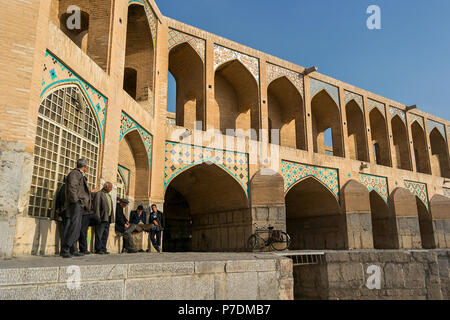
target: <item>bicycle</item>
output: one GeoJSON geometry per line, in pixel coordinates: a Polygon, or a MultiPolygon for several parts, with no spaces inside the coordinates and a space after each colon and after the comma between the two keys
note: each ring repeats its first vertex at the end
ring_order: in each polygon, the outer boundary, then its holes
{"type": "Polygon", "coordinates": [[[250,236],[248,240],[248,244],[249,248],[253,250],[257,249],[261,249],[265,247],[271,246],[274,250],[279,251],[283,251],[288,249],[291,241],[290,236],[286,233],[280,230],[275,230],[274,227],[270,226],[266,228],[259,227],[255,224],[256,229],[255,233],[250,236]],[[268,233],[269,236],[266,241],[260,234],[268,233]]]}

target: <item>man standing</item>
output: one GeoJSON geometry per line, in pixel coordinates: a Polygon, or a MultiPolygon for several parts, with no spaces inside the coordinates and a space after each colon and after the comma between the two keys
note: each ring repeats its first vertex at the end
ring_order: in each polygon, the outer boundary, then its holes
{"type": "Polygon", "coordinates": [[[110,193],[112,190],[113,186],[111,182],[106,182],[104,185],[102,190],[96,193],[94,200],[94,209],[96,216],[100,219],[101,223],[96,227],[95,238],[95,252],[98,254],[108,254],[106,247],[110,224],[114,222],[114,217],[113,204],[112,199],[110,193]],[[105,237],[107,241],[103,241],[105,237]]]}
{"type": "MultiPolygon", "coordinates": [[[[160,248],[161,242],[161,231],[163,231],[165,227],[165,217],[163,213],[157,209],[157,208],[156,204],[152,204],[151,207],[151,211],[149,219],[149,222],[154,224],[154,226],[150,231],[150,238],[154,248],[159,252],[161,252],[160,248]]],[[[150,253],[150,248],[146,251],[150,253]]]]}
{"type": "Polygon", "coordinates": [[[117,202],[116,210],[115,231],[123,234],[124,246],[124,251],[130,253],[134,253],[138,252],[135,249],[131,234],[134,228],[130,228],[132,227],[126,218],[123,210],[130,202],[126,199],[118,199],[117,202]]]}
{"type": "Polygon", "coordinates": [[[87,169],[87,159],[78,159],[76,166],[78,166],[67,175],[66,195],[65,199],[66,203],[65,207],[67,208],[70,216],[70,224],[66,236],[63,241],[62,253],[60,254],[65,258],[69,258],[73,256],[83,256],[83,254],[78,252],[78,249],[76,243],[80,235],[83,213],[91,211],[91,195],[87,183],[87,178],[84,176],[87,169]],[[72,254],[69,252],[72,247],[72,254]]]}

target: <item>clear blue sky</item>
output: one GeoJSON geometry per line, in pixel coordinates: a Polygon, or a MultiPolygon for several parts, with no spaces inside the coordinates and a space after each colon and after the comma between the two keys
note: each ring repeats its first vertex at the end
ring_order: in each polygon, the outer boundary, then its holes
{"type": "MultiPolygon", "coordinates": [[[[303,66],[318,65],[319,72],[408,105],[417,104],[421,110],[450,120],[450,0],[444,0],[313,0],[155,0],[164,15],[303,66]],[[365,22],[369,16],[366,12],[367,7],[373,4],[381,6],[381,30],[368,30],[365,22]]],[[[169,99],[169,106],[175,104],[172,95],[169,99]]]]}

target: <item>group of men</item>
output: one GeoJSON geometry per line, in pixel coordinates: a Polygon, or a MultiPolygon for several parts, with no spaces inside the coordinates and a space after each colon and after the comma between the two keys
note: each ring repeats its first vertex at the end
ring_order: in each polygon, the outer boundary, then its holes
{"type": "MultiPolygon", "coordinates": [[[[132,253],[137,253],[132,237],[132,232],[148,232],[154,248],[160,253],[161,233],[165,226],[165,219],[163,214],[154,203],[151,207],[149,217],[140,204],[136,210],[130,213],[130,220],[127,219],[124,210],[130,202],[126,199],[117,198],[115,213],[110,193],[113,187],[112,183],[106,181],[101,191],[89,190],[86,177],[87,159],[78,159],[76,168],[71,171],[64,180],[63,184],[58,193],[55,206],[57,214],[62,218],[63,230],[61,256],[65,258],[83,256],[92,252],[88,251],[87,238],[88,226],[95,226],[95,254],[109,254],[106,248],[111,223],[115,223],[115,232],[123,234],[123,252],[132,253]],[[77,242],[80,244],[78,249],[77,242]]],[[[151,252],[149,247],[146,252],[151,252]]]]}

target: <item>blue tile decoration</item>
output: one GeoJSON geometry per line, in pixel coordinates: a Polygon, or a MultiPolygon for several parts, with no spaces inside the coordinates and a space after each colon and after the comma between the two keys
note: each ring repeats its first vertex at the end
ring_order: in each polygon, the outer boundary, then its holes
{"type": "Polygon", "coordinates": [[[406,188],[407,189],[421,200],[428,210],[429,210],[429,203],[428,198],[427,185],[423,183],[413,181],[405,180],[404,179],[404,184],[406,188]]]}
{"type": "Polygon", "coordinates": [[[249,71],[253,75],[259,85],[259,59],[250,56],[230,49],[216,44],[214,46],[214,70],[217,70],[217,68],[225,63],[236,59],[242,63],[249,71]]]}
{"type": "Polygon", "coordinates": [[[360,108],[364,115],[364,109],[363,98],[361,95],[345,90],[344,91],[344,102],[346,106],[351,100],[354,100],[356,103],[360,108]]]}
{"type": "Polygon", "coordinates": [[[387,179],[388,178],[379,176],[360,173],[359,175],[360,179],[360,182],[367,187],[369,192],[374,191],[378,193],[384,201],[388,204],[388,194],[389,196],[388,189],[387,179]]]}
{"type": "Polygon", "coordinates": [[[400,109],[390,106],[389,110],[391,119],[395,117],[397,115],[404,123],[406,126],[406,116],[404,111],[400,109]]]}
{"type": "Polygon", "coordinates": [[[337,87],[319,80],[312,78],[310,78],[310,94],[311,100],[313,99],[316,94],[323,90],[325,90],[332,98],[340,109],[339,91],[337,87]]]}
{"type": "Polygon", "coordinates": [[[108,99],[75,74],[65,65],[54,56],[50,52],[46,51],[42,73],[41,86],[41,91],[40,95],[41,99],[58,87],[71,84],[77,84],[79,88],[83,91],[87,99],[95,114],[100,130],[102,140],[104,139],[104,135],[106,116],[108,104],[108,99]]]}
{"type": "Polygon", "coordinates": [[[415,122],[417,122],[424,130],[424,122],[423,118],[412,113],[408,113],[409,123],[411,125],[415,122]]]}
{"type": "Polygon", "coordinates": [[[339,183],[338,170],[336,169],[314,166],[290,161],[282,160],[281,167],[281,171],[284,181],[284,188],[285,194],[295,185],[299,182],[309,177],[313,177],[324,184],[333,194],[339,201],[339,183]]]}
{"type": "Polygon", "coordinates": [[[303,75],[297,72],[292,71],[282,67],[269,63],[267,63],[266,68],[267,86],[273,81],[284,76],[291,81],[293,85],[297,88],[299,92],[302,97],[304,96],[304,86],[303,75]]]}
{"type": "Polygon", "coordinates": [[[143,141],[147,154],[149,167],[151,167],[152,144],[152,135],[144,129],[124,112],[122,110],[121,119],[121,123],[119,135],[119,143],[125,135],[134,130],[137,130],[141,137],[143,141]]]}
{"type": "Polygon", "coordinates": [[[118,171],[122,178],[125,184],[126,192],[127,194],[129,190],[130,174],[130,170],[120,165],[118,165],[118,171]]]}
{"type": "Polygon", "coordinates": [[[128,5],[134,4],[138,4],[143,6],[146,13],[152,36],[154,47],[156,47],[157,33],[158,18],[157,17],[147,0],[128,0],[128,5]]]}
{"type": "Polygon", "coordinates": [[[432,130],[436,128],[441,134],[445,141],[446,139],[447,141],[445,131],[445,126],[442,124],[432,120],[428,119],[427,118],[428,128],[428,133],[430,134],[432,130]]]}
{"type": "Polygon", "coordinates": [[[164,186],[165,190],[171,181],[182,172],[196,165],[204,163],[213,163],[220,167],[230,174],[241,186],[248,197],[249,167],[247,153],[236,152],[192,145],[167,141],[165,142],[165,165],[164,186]]]}
{"type": "Polygon", "coordinates": [[[369,114],[374,108],[377,108],[384,117],[386,118],[386,115],[385,104],[382,103],[368,98],[368,110],[369,114]]]}

